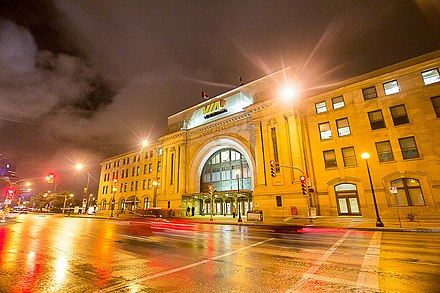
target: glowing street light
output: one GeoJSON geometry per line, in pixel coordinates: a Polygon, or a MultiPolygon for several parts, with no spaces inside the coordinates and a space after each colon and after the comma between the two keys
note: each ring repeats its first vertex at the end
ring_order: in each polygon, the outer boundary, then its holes
{"type": "Polygon", "coordinates": [[[281,88],[280,93],[282,99],[287,100],[292,100],[298,96],[298,89],[292,85],[288,84],[286,84],[281,88]]]}
{"type": "MultiPolygon", "coordinates": [[[[81,163],[77,163],[75,166],[75,168],[76,170],[85,172],[88,176],[87,179],[87,183],[85,188],[84,189],[84,199],[85,197],[87,201],[86,208],[87,209],[88,209],[89,203],[89,198],[87,198],[87,194],[88,194],[90,180],[91,174],[87,171],[84,169],[84,165],[81,163]]],[[[84,210],[84,215],[86,212],[86,210],[84,210]]]]}
{"type": "Polygon", "coordinates": [[[156,207],[157,205],[157,190],[158,184],[157,180],[155,180],[152,182],[153,188],[154,186],[153,201],[153,207],[156,207]]]}
{"type": "MultiPolygon", "coordinates": [[[[66,193],[64,197],[63,213],[63,214],[65,213],[67,198],[68,195],[66,193]]],[[[70,199],[72,199],[74,195],[75,194],[69,194],[70,199]]]]}
{"type": "Polygon", "coordinates": [[[377,219],[376,223],[376,227],[384,227],[384,225],[380,218],[376,200],[374,189],[369,167],[368,160],[370,158],[370,154],[366,152],[361,154],[361,158],[366,161],[366,165],[370,183],[370,188],[371,188],[374,205],[376,214],[376,219],[377,219]]]}

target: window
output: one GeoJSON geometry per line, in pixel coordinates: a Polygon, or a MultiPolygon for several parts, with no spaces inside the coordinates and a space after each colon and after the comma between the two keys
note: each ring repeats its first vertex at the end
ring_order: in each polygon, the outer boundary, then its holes
{"type": "Polygon", "coordinates": [[[440,80],[440,76],[438,68],[433,68],[435,69],[432,69],[422,72],[422,77],[425,85],[427,85],[439,82],[440,80]]]}
{"type": "Polygon", "coordinates": [[[390,111],[393,119],[394,126],[396,126],[404,124],[409,123],[409,119],[404,105],[397,105],[399,106],[390,107],[390,111]]]}
{"type": "Polygon", "coordinates": [[[328,122],[324,122],[326,123],[321,123],[318,125],[319,129],[320,135],[321,140],[329,139],[332,138],[331,128],[330,127],[330,123],[328,122]]]}
{"type": "Polygon", "coordinates": [[[398,93],[400,90],[397,80],[392,80],[394,81],[388,81],[390,82],[383,83],[384,91],[385,91],[385,95],[390,95],[396,93],[398,93]]]}
{"type": "Polygon", "coordinates": [[[390,142],[389,140],[386,141],[376,142],[376,148],[379,160],[379,162],[383,162],[394,161],[394,158],[390,142]]]}
{"type": "Polygon", "coordinates": [[[370,100],[378,97],[377,92],[375,86],[373,86],[368,88],[362,89],[363,97],[364,95],[364,100],[370,100]]]}
{"type": "Polygon", "coordinates": [[[158,148],[158,156],[161,156],[162,154],[162,148],[158,148]]]}
{"type": "Polygon", "coordinates": [[[142,186],[142,190],[146,190],[147,184],[146,186],[146,181],[144,178],[142,186]]]}
{"type": "Polygon", "coordinates": [[[354,147],[347,147],[341,149],[344,162],[344,166],[347,167],[353,166],[357,166],[357,162],[355,152],[354,147]]]}
{"type": "Polygon", "coordinates": [[[158,161],[157,164],[157,172],[160,172],[161,170],[161,161],[158,161]]]}
{"type": "Polygon", "coordinates": [[[143,174],[147,174],[148,165],[146,163],[143,168],[143,174]]]}
{"type": "Polygon", "coordinates": [[[381,110],[376,110],[378,111],[374,111],[368,112],[368,115],[370,122],[371,129],[374,130],[384,128],[386,127],[382,112],[381,110]]]}
{"type": "Polygon", "coordinates": [[[148,173],[152,173],[153,171],[153,164],[151,163],[149,163],[149,167],[148,167],[149,169],[148,173]]]}
{"type": "Polygon", "coordinates": [[[147,186],[149,190],[152,188],[152,179],[148,179],[148,185],[147,186]]]}
{"type": "Polygon", "coordinates": [[[403,158],[405,159],[409,159],[416,158],[420,157],[415,141],[415,137],[405,137],[407,138],[403,138],[399,139],[399,142],[403,158]]]}
{"type": "Polygon", "coordinates": [[[344,101],[343,96],[337,96],[339,97],[332,98],[332,105],[333,109],[336,109],[344,107],[345,105],[344,101]]]}
{"type": "Polygon", "coordinates": [[[148,152],[146,152],[145,155],[144,159],[148,159],[148,152]]]}
{"type": "Polygon", "coordinates": [[[140,166],[137,166],[136,171],[136,175],[139,176],[140,174],[140,166]]]}
{"type": "Polygon", "coordinates": [[[130,191],[134,191],[134,181],[131,182],[130,191]]]}
{"type": "Polygon", "coordinates": [[[340,137],[342,136],[346,136],[351,134],[348,121],[348,118],[344,118],[342,119],[336,120],[336,123],[338,131],[338,136],[340,137]]]}
{"type": "Polygon", "coordinates": [[[279,162],[278,152],[277,141],[277,136],[276,129],[277,128],[273,127],[271,129],[271,135],[273,151],[273,156],[274,160],[276,163],[276,172],[279,172],[280,170],[279,164],[276,162],[279,162]]]}
{"type": "Polygon", "coordinates": [[[276,196],[276,203],[277,207],[282,207],[282,197],[280,196],[276,196]]]}
{"type": "Polygon", "coordinates": [[[323,152],[325,165],[326,170],[328,168],[333,168],[337,167],[337,163],[336,159],[335,152],[334,150],[328,150],[323,152]]]}
{"type": "Polygon", "coordinates": [[[440,96],[436,96],[431,98],[431,102],[435,112],[437,118],[440,118],[440,96]]]}
{"type": "Polygon", "coordinates": [[[324,101],[320,102],[315,104],[316,112],[316,113],[320,113],[327,112],[326,102],[324,101]]]}
{"type": "Polygon", "coordinates": [[[153,150],[151,150],[149,156],[151,159],[153,156],[153,150]]]}
{"type": "Polygon", "coordinates": [[[425,205],[423,194],[421,189],[419,180],[414,178],[401,178],[391,182],[391,186],[397,188],[397,193],[393,193],[394,197],[396,206],[418,206],[425,205]]]}

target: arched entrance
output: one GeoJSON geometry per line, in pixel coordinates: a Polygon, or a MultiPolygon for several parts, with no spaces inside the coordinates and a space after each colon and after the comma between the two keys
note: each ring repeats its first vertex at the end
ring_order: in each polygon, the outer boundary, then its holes
{"type": "Polygon", "coordinates": [[[354,184],[343,183],[335,186],[335,191],[338,209],[338,214],[341,216],[360,216],[361,214],[358,196],[357,190],[357,186],[354,184]]]}
{"type": "Polygon", "coordinates": [[[237,215],[239,210],[244,216],[248,210],[252,209],[252,173],[250,170],[249,164],[245,158],[240,152],[233,148],[223,148],[210,155],[203,166],[200,178],[200,193],[193,195],[192,201],[196,208],[196,214],[211,214],[211,208],[214,215],[237,215]],[[213,191],[213,199],[211,204],[211,197],[209,193],[209,186],[213,191]]]}
{"type": "Polygon", "coordinates": [[[136,196],[130,196],[125,202],[125,206],[128,210],[133,211],[137,208],[138,208],[139,200],[136,196]]]}

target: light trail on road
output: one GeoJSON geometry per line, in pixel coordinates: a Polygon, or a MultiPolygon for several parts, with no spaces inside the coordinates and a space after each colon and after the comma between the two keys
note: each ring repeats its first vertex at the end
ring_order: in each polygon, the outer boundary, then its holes
{"type": "Polygon", "coordinates": [[[121,289],[129,287],[141,282],[164,276],[195,267],[201,265],[235,254],[239,252],[259,245],[264,244],[275,239],[276,238],[268,238],[268,239],[246,246],[239,248],[227,253],[194,263],[184,266],[161,272],[133,280],[128,281],[128,282],[110,287],[96,291],[99,292],[110,292],[121,289]]]}

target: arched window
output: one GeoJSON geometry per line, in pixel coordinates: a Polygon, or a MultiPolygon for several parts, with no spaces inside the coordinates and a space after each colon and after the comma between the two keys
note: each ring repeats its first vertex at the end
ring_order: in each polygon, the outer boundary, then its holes
{"type": "Polygon", "coordinates": [[[150,206],[149,198],[147,197],[145,197],[143,203],[143,209],[148,209],[150,206]]]}
{"type": "Polygon", "coordinates": [[[121,199],[120,202],[120,208],[121,212],[123,210],[125,210],[126,206],[125,199],[121,199]]]}
{"type": "Polygon", "coordinates": [[[248,162],[246,160],[242,154],[236,150],[231,148],[226,148],[218,151],[211,155],[203,168],[200,180],[201,182],[201,191],[208,191],[208,186],[212,186],[215,191],[225,191],[236,190],[239,188],[245,190],[251,190],[251,174],[248,162]]]}
{"type": "Polygon", "coordinates": [[[393,193],[395,201],[396,206],[418,206],[425,205],[425,203],[422,191],[419,180],[414,178],[401,178],[391,182],[391,186],[397,188],[397,193],[393,193]]]}
{"type": "Polygon", "coordinates": [[[107,203],[106,199],[104,199],[101,204],[101,208],[102,210],[106,210],[107,203]]]}
{"type": "Polygon", "coordinates": [[[345,183],[341,184],[335,186],[335,191],[338,209],[338,214],[343,215],[350,216],[361,215],[357,189],[356,185],[352,184],[345,183]]]}

